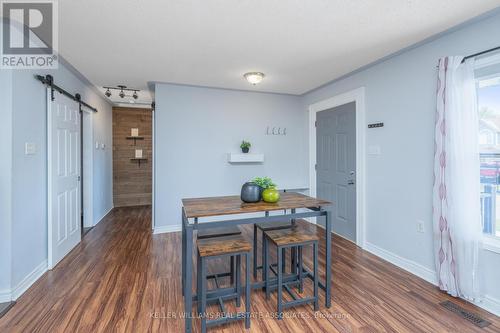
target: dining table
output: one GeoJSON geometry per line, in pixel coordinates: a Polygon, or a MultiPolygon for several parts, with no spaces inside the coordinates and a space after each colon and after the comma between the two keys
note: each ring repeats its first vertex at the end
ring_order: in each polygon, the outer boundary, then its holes
{"type": "MultiPolygon", "coordinates": [[[[193,302],[197,301],[197,295],[193,295],[192,289],[193,273],[193,238],[195,230],[203,230],[249,224],[254,224],[266,222],[273,223],[309,218],[324,218],[325,222],[324,244],[325,248],[325,279],[319,282],[319,287],[325,292],[325,306],[330,309],[331,303],[331,288],[332,284],[331,263],[331,231],[332,227],[331,210],[332,203],[327,201],[295,192],[284,192],[277,203],[269,203],[262,201],[255,203],[246,203],[240,200],[240,196],[226,196],[195,198],[182,198],[182,285],[184,301],[185,332],[192,332],[192,308],[193,302]]],[[[215,290],[208,293],[208,297],[217,297],[228,292],[228,288],[215,290]]],[[[252,290],[264,287],[264,281],[256,281],[252,283],[252,290]]],[[[311,272],[304,270],[303,274],[307,277],[312,278],[311,272]]],[[[256,258],[254,258],[254,266],[256,263],[256,258]]]]}

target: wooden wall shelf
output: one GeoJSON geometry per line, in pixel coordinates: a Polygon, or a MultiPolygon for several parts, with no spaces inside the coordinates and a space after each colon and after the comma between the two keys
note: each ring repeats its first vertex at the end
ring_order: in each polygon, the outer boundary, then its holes
{"type": "Polygon", "coordinates": [[[149,159],[145,158],[130,158],[131,161],[137,161],[138,163],[139,168],[141,164],[141,161],[146,161],[149,159]]]}
{"type": "Polygon", "coordinates": [[[136,145],[136,141],[139,140],[144,140],[144,137],[142,136],[127,136],[126,139],[129,140],[134,140],[134,146],[136,145]]]}

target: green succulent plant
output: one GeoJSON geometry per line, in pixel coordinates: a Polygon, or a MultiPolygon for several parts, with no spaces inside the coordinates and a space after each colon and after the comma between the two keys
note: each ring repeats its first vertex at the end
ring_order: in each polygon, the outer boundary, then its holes
{"type": "Polygon", "coordinates": [[[251,146],[251,143],[247,141],[243,140],[240,146],[241,149],[248,148],[252,147],[251,146]]]}
{"type": "Polygon", "coordinates": [[[271,188],[275,188],[277,185],[273,182],[271,178],[267,177],[256,177],[251,181],[254,183],[261,187],[261,188],[266,189],[271,188]]]}

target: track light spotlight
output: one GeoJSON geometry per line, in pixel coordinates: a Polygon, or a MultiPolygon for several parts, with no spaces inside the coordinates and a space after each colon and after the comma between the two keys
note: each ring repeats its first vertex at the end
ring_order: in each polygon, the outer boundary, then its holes
{"type": "Polygon", "coordinates": [[[109,98],[112,94],[110,90],[108,89],[110,88],[108,88],[105,93],[105,96],[109,98]]]}
{"type": "Polygon", "coordinates": [[[137,100],[138,98],[137,90],[136,92],[135,90],[132,96],[133,98],[137,100]]]}
{"type": "Polygon", "coordinates": [[[124,98],[125,96],[125,94],[123,90],[121,90],[119,94],[120,99],[121,98],[124,98]]]}

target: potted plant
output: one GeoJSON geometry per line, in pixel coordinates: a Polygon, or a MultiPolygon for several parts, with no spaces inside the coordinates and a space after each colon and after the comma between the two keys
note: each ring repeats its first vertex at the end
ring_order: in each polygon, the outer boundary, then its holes
{"type": "Polygon", "coordinates": [[[240,146],[241,149],[243,153],[248,153],[251,146],[251,143],[247,141],[243,140],[240,146]]]}
{"type": "Polygon", "coordinates": [[[262,188],[262,199],[266,202],[271,203],[275,203],[279,201],[280,197],[279,191],[276,189],[276,185],[272,180],[271,178],[267,177],[255,177],[252,182],[256,184],[262,188]]]}

